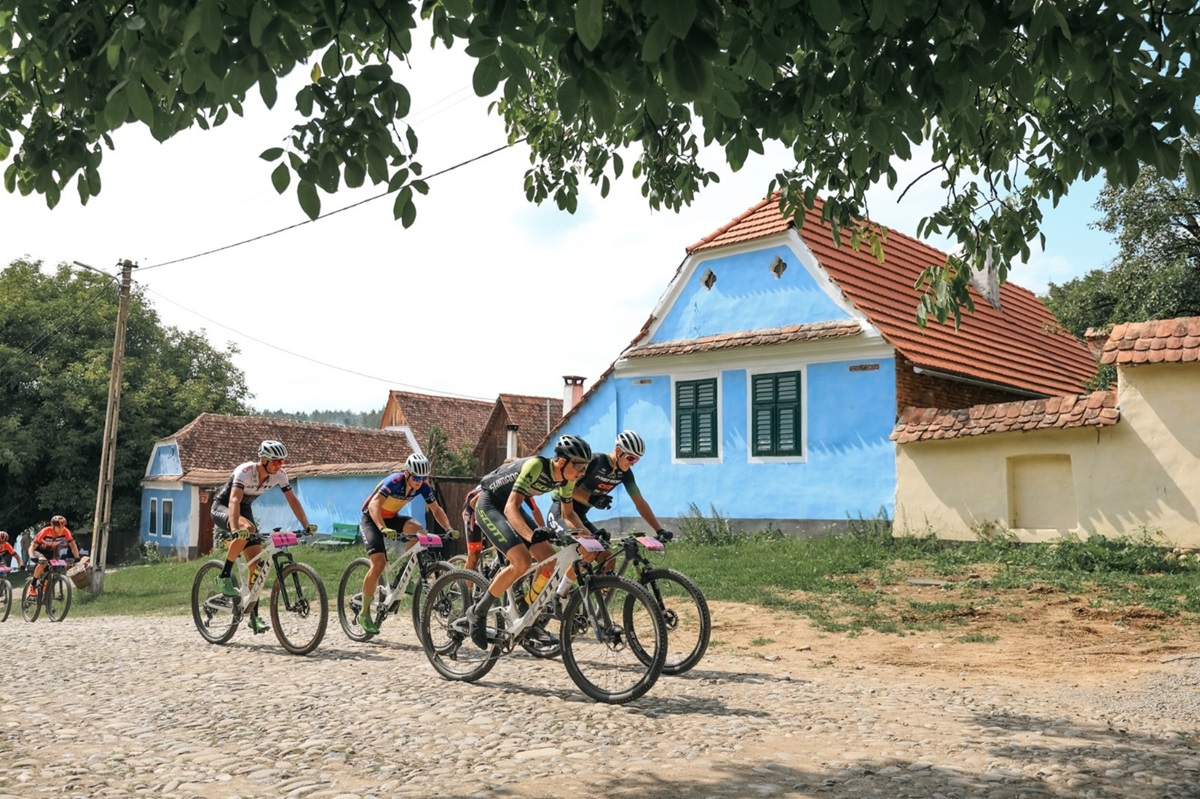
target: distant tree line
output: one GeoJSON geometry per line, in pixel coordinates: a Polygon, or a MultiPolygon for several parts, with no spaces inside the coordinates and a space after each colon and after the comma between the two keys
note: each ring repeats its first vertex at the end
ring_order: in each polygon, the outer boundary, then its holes
{"type": "Polygon", "coordinates": [[[303,412],[288,412],[281,410],[252,410],[250,415],[298,421],[334,424],[338,425],[378,429],[382,420],[383,408],[371,411],[333,410],[318,410],[303,412]]]}

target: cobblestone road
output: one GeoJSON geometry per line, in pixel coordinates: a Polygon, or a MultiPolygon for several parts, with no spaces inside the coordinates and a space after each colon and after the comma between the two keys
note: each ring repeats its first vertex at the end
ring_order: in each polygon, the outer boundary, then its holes
{"type": "MultiPolygon", "coordinates": [[[[227,647],[203,643],[187,617],[69,619],[61,624],[25,623],[17,617],[0,626],[6,674],[15,675],[0,692],[0,799],[44,797],[475,797],[896,797],[1017,799],[1039,797],[1200,797],[1200,735],[1195,717],[1115,718],[1104,696],[1054,684],[955,681],[851,663],[819,669],[730,655],[711,655],[686,677],[662,678],[646,697],[628,706],[595,705],[576,689],[560,663],[513,654],[476,686],[445,682],[428,665],[404,619],[393,619],[376,642],[358,645],[343,638],[334,618],[322,647],[306,659],[287,655],[270,634],[256,637],[243,628],[227,647]]],[[[1194,701],[1200,660],[1174,662],[1194,701]]],[[[1125,697],[1138,690],[1137,677],[1118,676],[1125,697]]],[[[1162,672],[1146,690],[1163,691],[1162,672]]]]}

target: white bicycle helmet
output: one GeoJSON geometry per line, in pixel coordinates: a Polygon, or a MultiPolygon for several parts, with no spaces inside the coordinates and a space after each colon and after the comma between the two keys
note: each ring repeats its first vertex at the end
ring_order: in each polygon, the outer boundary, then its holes
{"type": "Polygon", "coordinates": [[[555,457],[560,457],[575,461],[589,461],[593,455],[589,444],[579,437],[567,434],[560,437],[555,444],[554,451],[555,457]]]}
{"type": "Polygon", "coordinates": [[[643,457],[645,450],[645,445],[643,439],[635,432],[631,430],[626,430],[617,435],[615,442],[624,452],[639,458],[643,457]]]}
{"type": "Polygon", "coordinates": [[[282,442],[274,440],[266,440],[261,443],[258,452],[258,457],[270,460],[282,460],[288,458],[288,451],[286,447],[282,442]]]}
{"type": "Polygon", "coordinates": [[[428,477],[431,472],[431,464],[427,457],[419,453],[411,453],[405,461],[405,470],[414,476],[421,477],[428,477]]]}

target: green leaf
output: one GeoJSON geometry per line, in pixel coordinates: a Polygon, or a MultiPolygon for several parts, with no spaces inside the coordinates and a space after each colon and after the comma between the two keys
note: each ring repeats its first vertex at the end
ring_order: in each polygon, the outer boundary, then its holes
{"type": "Polygon", "coordinates": [[[501,76],[501,62],[494,56],[488,56],[478,62],[474,71],[472,80],[473,88],[477,96],[486,97],[493,93],[497,87],[501,76]]]}
{"type": "MultiPolygon", "coordinates": [[[[277,99],[277,89],[275,76],[268,72],[262,75],[258,83],[260,95],[265,105],[272,109],[277,99]]],[[[298,95],[297,100],[299,106],[300,100],[298,95]]],[[[311,94],[310,96],[310,111],[311,109],[311,94]]]]}
{"type": "MultiPolygon", "coordinates": [[[[604,0],[578,0],[575,11],[575,18],[576,30],[580,40],[590,52],[598,46],[603,34],[604,18],[604,0]]],[[[684,3],[688,0],[679,0],[684,3]]]]}
{"type": "Polygon", "coordinates": [[[250,41],[253,47],[258,48],[262,46],[262,34],[268,24],[272,21],[273,17],[272,13],[269,9],[268,4],[264,2],[255,2],[252,8],[249,21],[249,29],[250,41]]]}
{"type": "Polygon", "coordinates": [[[310,220],[314,220],[319,216],[321,203],[317,191],[316,186],[311,182],[307,180],[301,180],[298,185],[297,192],[297,196],[302,209],[310,220]]]}
{"type": "Polygon", "coordinates": [[[286,190],[290,183],[291,173],[288,167],[285,163],[280,163],[271,174],[271,181],[277,193],[282,195],[286,190]]]}
{"type": "Polygon", "coordinates": [[[843,16],[839,0],[809,0],[808,6],[819,27],[826,32],[834,32],[841,23],[843,16]]]}
{"type": "Polygon", "coordinates": [[[668,31],[676,38],[683,40],[691,29],[697,15],[697,9],[695,0],[667,0],[659,4],[659,17],[665,24],[668,31]]]}
{"type": "Polygon", "coordinates": [[[199,34],[202,40],[209,51],[215,53],[220,49],[224,36],[224,26],[220,3],[216,0],[207,0],[200,8],[202,16],[199,34]]]}
{"type": "Polygon", "coordinates": [[[567,78],[558,88],[557,97],[558,107],[564,122],[568,123],[575,120],[578,112],[580,101],[579,83],[571,78],[567,78]]]}
{"type": "Polygon", "coordinates": [[[652,63],[659,61],[672,43],[673,37],[665,21],[660,18],[653,23],[647,32],[641,51],[641,58],[643,62],[652,63]]]}
{"type": "Polygon", "coordinates": [[[394,219],[400,219],[403,215],[408,205],[412,204],[412,189],[406,186],[398,192],[393,207],[393,211],[394,219]]]}
{"type": "Polygon", "coordinates": [[[121,90],[113,93],[106,101],[103,111],[103,119],[106,126],[109,130],[114,130],[126,121],[128,110],[128,104],[125,92],[121,90]]]}
{"type": "Polygon", "coordinates": [[[347,160],[344,165],[344,175],[345,185],[349,188],[357,188],[363,185],[365,178],[365,168],[362,162],[355,160],[347,160]]]}
{"type": "Polygon", "coordinates": [[[284,152],[283,148],[277,147],[273,148],[270,148],[262,152],[259,157],[263,160],[270,161],[275,161],[282,157],[284,152]]]}
{"type": "Polygon", "coordinates": [[[139,79],[132,79],[126,86],[125,92],[130,108],[138,120],[148,125],[152,125],[154,120],[154,109],[144,86],[139,79]]]}

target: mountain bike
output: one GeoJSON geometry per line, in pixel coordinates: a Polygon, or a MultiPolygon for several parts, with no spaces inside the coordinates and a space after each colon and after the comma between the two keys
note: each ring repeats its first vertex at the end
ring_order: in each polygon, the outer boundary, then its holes
{"type": "Polygon", "coordinates": [[[298,534],[304,531],[288,532],[277,529],[268,536],[256,536],[263,549],[248,563],[239,556],[232,578],[238,594],[232,597],[222,594],[218,579],[226,561],[219,559],[209,560],[201,566],[194,580],[191,595],[192,616],[200,635],[211,644],[225,644],[232,638],[241,620],[254,608],[273,570],[275,576],[269,599],[271,626],[284,649],[293,654],[306,655],[316,649],[325,634],[328,618],[327,593],[320,576],[308,565],[295,561],[287,549],[299,543],[298,534]],[[249,585],[247,579],[251,566],[257,566],[257,577],[249,585]],[[270,561],[270,569],[259,561],[270,561]]]}
{"type": "Polygon", "coordinates": [[[22,617],[29,622],[34,622],[39,616],[44,605],[49,621],[60,622],[65,618],[71,606],[73,595],[73,585],[65,574],[71,561],[60,559],[50,559],[40,578],[35,579],[31,576],[25,583],[22,591],[21,602],[22,617]]]}
{"type": "Polygon", "coordinates": [[[7,576],[14,570],[10,567],[4,566],[0,566],[0,622],[6,621],[11,611],[13,588],[7,576]]]}
{"type": "Polygon", "coordinates": [[[581,559],[582,550],[599,551],[604,546],[592,537],[561,535],[553,542],[562,548],[549,558],[532,564],[525,574],[535,574],[549,563],[554,566],[548,583],[524,612],[520,612],[511,587],[506,602],[494,604],[486,619],[489,648],[481,651],[470,639],[467,612],[487,589],[489,581],[475,571],[454,570],[438,578],[429,591],[422,612],[422,644],[430,662],[444,679],[474,683],[488,673],[502,654],[509,654],[534,629],[573,565],[578,576],[578,586],[567,598],[559,631],[563,664],[572,680],[583,693],[596,701],[620,705],[643,696],[657,680],[666,657],[666,627],[652,597],[639,584],[615,575],[603,575],[581,559]]]}
{"type": "MultiPolygon", "coordinates": [[[[668,631],[668,652],[662,674],[677,675],[687,672],[699,663],[706,651],[710,640],[712,626],[710,612],[704,595],[692,580],[677,570],[666,568],[655,568],[642,549],[661,552],[665,550],[663,539],[632,533],[611,538],[610,547],[617,557],[612,572],[623,577],[630,566],[634,569],[631,578],[646,588],[653,598],[662,615],[668,631]]],[[[648,659],[650,653],[642,653],[648,659]]]]}
{"type": "MultiPolygon", "coordinates": [[[[561,644],[559,636],[548,634],[548,627],[556,620],[561,621],[564,598],[555,595],[544,607],[540,617],[534,621],[535,630],[521,638],[519,642],[522,648],[532,656],[542,659],[550,659],[558,657],[561,653],[561,644]]],[[[506,559],[493,545],[482,550],[476,571],[490,583],[495,576],[507,563],[506,559]]],[[[532,585],[536,573],[527,572],[515,581],[502,599],[503,603],[516,602],[519,613],[521,608],[521,603],[532,585]]]]}
{"type": "MultiPolygon", "coordinates": [[[[370,604],[376,625],[381,628],[386,618],[399,612],[406,596],[411,593],[412,618],[414,629],[419,638],[421,633],[420,610],[427,589],[436,578],[452,569],[451,565],[438,559],[442,545],[441,536],[422,532],[413,535],[401,534],[395,542],[387,541],[388,561],[370,604]],[[415,540],[412,546],[403,551],[401,545],[415,540]]],[[[340,579],[338,590],[338,616],[343,631],[352,641],[361,642],[370,640],[375,635],[362,629],[358,619],[363,606],[362,586],[364,577],[370,568],[370,558],[362,557],[351,561],[346,567],[340,579]]]]}

